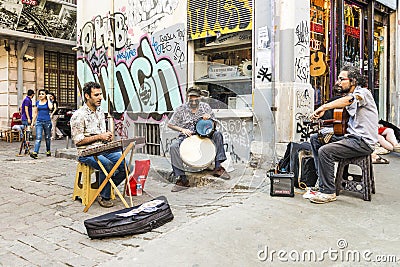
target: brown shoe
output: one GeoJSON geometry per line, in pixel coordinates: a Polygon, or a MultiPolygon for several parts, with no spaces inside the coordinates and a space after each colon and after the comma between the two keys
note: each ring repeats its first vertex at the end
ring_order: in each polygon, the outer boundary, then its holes
{"type": "Polygon", "coordinates": [[[218,177],[223,179],[228,180],[231,178],[230,176],[223,167],[219,167],[219,168],[214,169],[213,174],[213,176],[218,177]]]}
{"type": "Polygon", "coordinates": [[[100,195],[97,200],[100,205],[101,206],[105,208],[109,208],[114,206],[114,204],[111,200],[107,200],[103,199],[100,195]]]}
{"type": "Polygon", "coordinates": [[[187,180],[183,181],[179,179],[176,183],[171,190],[171,192],[177,192],[185,190],[189,188],[190,186],[189,181],[187,180]]]}

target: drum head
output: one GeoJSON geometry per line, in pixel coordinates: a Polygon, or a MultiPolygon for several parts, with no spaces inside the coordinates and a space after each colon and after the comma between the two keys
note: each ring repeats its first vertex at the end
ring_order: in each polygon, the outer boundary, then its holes
{"type": "Polygon", "coordinates": [[[180,148],[180,154],[182,159],[185,164],[192,168],[199,169],[203,169],[208,167],[212,163],[215,158],[216,154],[216,148],[214,144],[211,139],[207,138],[202,138],[197,135],[192,136],[187,138],[181,143],[180,148]]]}
{"type": "Polygon", "coordinates": [[[200,119],[196,124],[196,133],[199,135],[203,137],[211,137],[215,129],[215,126],[214,121],[210,120],[206,120],[200,119]]]}

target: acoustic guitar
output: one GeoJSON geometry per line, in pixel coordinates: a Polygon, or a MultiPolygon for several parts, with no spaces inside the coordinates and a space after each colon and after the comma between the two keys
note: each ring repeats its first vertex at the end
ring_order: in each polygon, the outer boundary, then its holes
{"type": "Polygon", "coordinates": [[[324,53],[320,51],[315,51],[317,52],[312,53],[310,57],[311,61],[310,70],[310,75],[314,77],[316,76],[320,76],[324,75],[327,69],[327,67],[324,58],[325,57],[324,53]]]}
{"type": "Polygon", "coordinates": [[[320,126],[328,126],[333,125],[334,134],[337,135],[343,135],[347,133],[347,124],[350,116],[346,109],[345,108],[341,108],[339,109],[334,109],[333,115],[333,119],[324,120],[320,120],[320,126]]]}

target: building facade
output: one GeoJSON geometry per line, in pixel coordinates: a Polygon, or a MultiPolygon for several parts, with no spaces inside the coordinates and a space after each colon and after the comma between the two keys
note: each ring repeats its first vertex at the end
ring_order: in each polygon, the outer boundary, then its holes
{"type": "Polygon", "coordinates": [[[18,108],[29,89],[36,91],[43,88],[55,93],[57,99],[61,106],[76,108],[76,55],[71,49],[76,43],[76,1],[29,0],[29,1],[5,0],[0,2],[0,129],[9,129],[12,115],[18,108]]]}
{"type": "MultiPolygon", "coordinates": [[[[129,0],[89,0],[77,2],[76,29],[76,39],[69,37],[61,42],[35,37],[27,44],[14,35],[1,32],[3,40],[11,46],[0,53],[0,62],[4,62],[2,70],[8,78],[2,80],[0,108],[4,110],[16,109],[28,87],[56,88],[61,97],[61,76],[53,87],[46,86],[46,77],[55,77],[51,71],[46,71],[46,66],[57,66],[46,62],[46,52],[49,59],[61,54],[76,54],[75,92],[67,91],[66,106],[71,99],[78,108],[82,103],[81,89],[86,81],[98,81],[102,86],[105,100],[102,106],[114,123],[110,125],[118,136],[122,138],[140,135],[146,135],[147,144],[143,152],[158,155],[167,155],[170,143],[176,134],[168,129],[166,125],[174,109],[185,101],[186,89],[195,84],[204,91],[204,98],[214,109],[225,137],[227,151],[231,154],[234,160],[248,161],[252,156],[260,156],[270,162],[287,142],[307,139],[307,129],[303,123],[315,108],[329,99],[334,93],[333,87],[340,67],[349,64],[356,66],[368,77],[366,86],[371,89],[378,105],[381,118],[399,125],[399,86],[397,81],[399,60],[396,56],[399,48],[397,0],[367,1],[327,0],[236,0],[232,1],[190,0],[149,1],[129,0]],[[25,60],[21,52],[28,53],[36,53],[33,61],[25,60]],[[17,56],[13,57],[14,46],[17,56]]],[[[48,1],[37,1],[41,7],[48,1]]],[[[3,116],[2,125],[6,124],[3,116]]]]}
{"type": "Polygon", "coordinates": [[[100,0],[79,1],[77,13],[77,106],[81,104],[81,88],[86,81],[97,81],[102,85],[105,100],[102,108],[112,116],[115,133],[122,138],[140,135],[146,135],[147,144],[143,152],[165,156],[175,135],[165,126],[174,109],[185,101],[187,86],[197,85],[204,91],[205,100],[211,105],[221,122],[220,126],[227,144],[227,150],[235,160],[248,160],[252,155],[267,159],[274,159],[280,144],[295,140],[307,139],[307,133],[303,123],[315,107],[323,103],[332,96],[334,83],[339,70],[345,64],[356,65],[368,78],[368,86],[373,92],[378,105],[381,118],[399,124],[397,77],[398,22],[397,1],[292,0],[244,0],[224,1],[176,0],[172,1],[100,0]]]}

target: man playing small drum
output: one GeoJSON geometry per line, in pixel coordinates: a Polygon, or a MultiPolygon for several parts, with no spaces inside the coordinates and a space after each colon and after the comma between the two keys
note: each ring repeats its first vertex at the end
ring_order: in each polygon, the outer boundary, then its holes
{"type": "MultiPolygon", "coordinates": [[[[74,113],[71,119],[71,129],[72,137],[77,147],[78,153],[78,161],[88,165],[95,169],[100,171],[99,179],[101,184],[107,176],[101,170],[99,165],[93,156],[81,156],[82,150],[97,146],[106,142],[112,141],[113,137],[112,133],[106,130],[105,117],[100,108],[102,97],[102,91],[100,85],[94,82],[87,82],[83,88],[83,93],[85,101],[84,105],[74,113]]],[[[100,161],[109,173],[122,154],[120,151],[108,152],[106,151],[97,156],[100,161]]],[[[98,201],[101,206],[107,208],[113,206],[113,202],[110,200],[111,184],[108,182],[100,194],[98,201]]],[[[122,162],[119,166],[112,177],[113,182],[118,186],[126,177],[124,165],[122,162]]]]}
{"type": "MultiPolygon", "coordinates": [[[[170,147],[171,163],[174,175],[178,178],[175,185],[171,191],[176,192],[189,188],[189,182],[185,174],[184,168],[179,149],[181,144],[187,137],[192,136],[195,132],[196,124],[200,118],[206,120],[211,119],[215,119],[215,116],[210,106],[206,103],[200,102],[201,90],[195,86],[188,89],[187,94],[188,101],[176,109],[168,124],[168,127],[179,132],[178,138],[174,140],[170,147]]],[[[225,179],[230,179],[229,175],[221,165],[226,159],[226,157],[223,145],[223,137],[220,131],[214,131],[211,137],[210,136],[216,147],[215,168],[212,175],[225,179]]]]}

